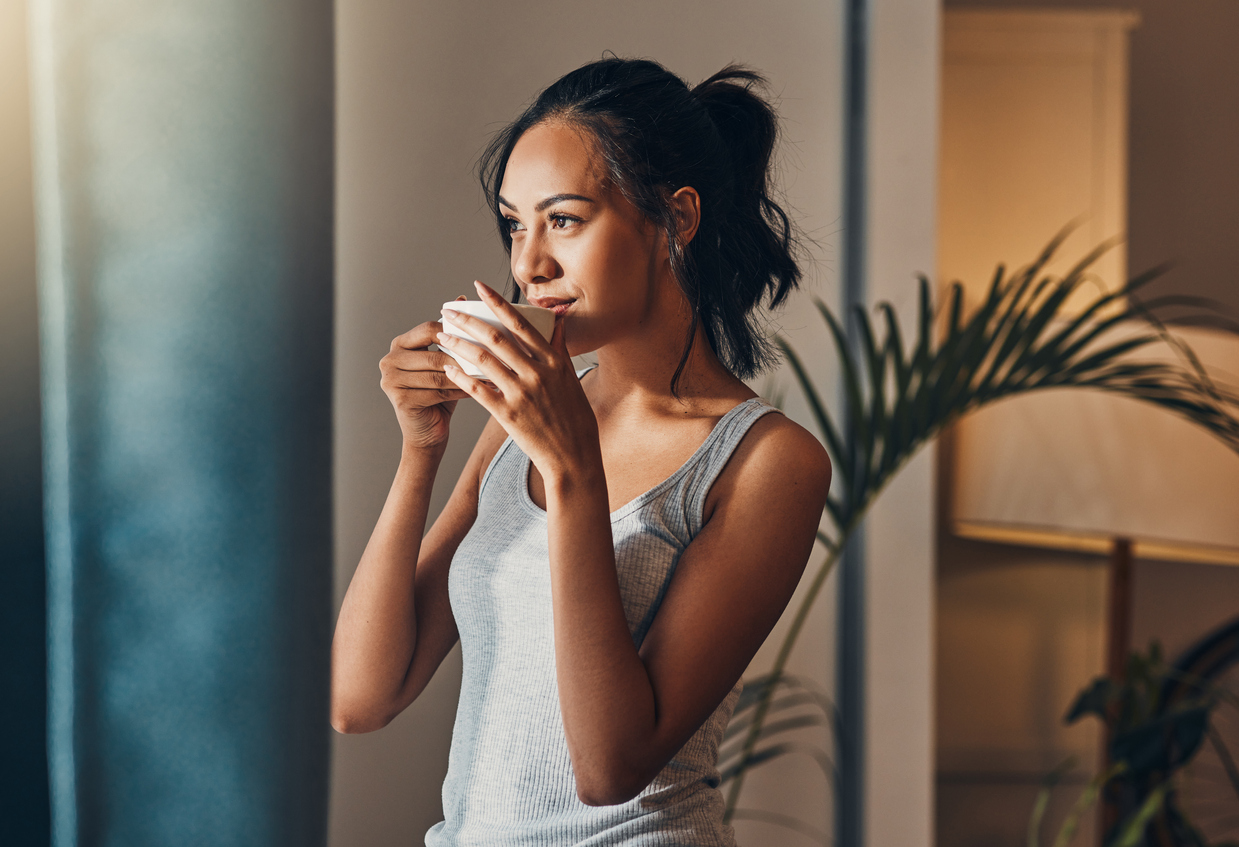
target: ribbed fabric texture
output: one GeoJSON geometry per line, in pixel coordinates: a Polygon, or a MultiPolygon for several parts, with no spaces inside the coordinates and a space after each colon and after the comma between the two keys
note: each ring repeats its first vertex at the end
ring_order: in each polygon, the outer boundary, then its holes
{"type": "MultiPolygon", "coordinates": [[[[567,847],[571,845],[642,847],[735,847],[733,831],[722,821],[724,801],[718,787],[717,750],[741,689],[739,683],[651,784],[634,799],[618,806],[591,807],[579,802],[563,727],[556,681],[546,514],[528,495],[529,459],[510,438],[501,447],[482,481],[476,522],[457,550],[449,575],[449,594],[462,645],[463,680],[443,795],[444,819],[425,836],[428,847],[567,847]]],[[[681,553],[701,528],[704,502],[711,486],[751,424],[775,408],[757,397],[730,409],[691,458],[669,478],[611,514],[616,563],[623,604],[634,644],[640,646],[663,599],[681,553]]]]}

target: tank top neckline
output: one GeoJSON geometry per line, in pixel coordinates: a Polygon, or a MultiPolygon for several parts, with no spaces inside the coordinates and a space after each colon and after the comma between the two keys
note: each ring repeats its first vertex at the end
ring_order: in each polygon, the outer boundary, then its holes
{"type": "MultiPolygon", "coordinates": [[[[746,409],[770,404],[758,395],[737,404],[721,416],[707,436],[693,453],[669,476],[608,514],[612,523],[621,519],[667,488],[673,485],[693,467],[725,430],[725,425],[746,409]]],[[[529,493],[529,475],[533,464],[528,456],[517,448],[520,454],[518,478],[521,482],[519,500],[526,510],[543,520],[547,519],[547,513],[533,501],[529,493]]],[[[511,446],[517,446],[510,438],[511,446]]]]}

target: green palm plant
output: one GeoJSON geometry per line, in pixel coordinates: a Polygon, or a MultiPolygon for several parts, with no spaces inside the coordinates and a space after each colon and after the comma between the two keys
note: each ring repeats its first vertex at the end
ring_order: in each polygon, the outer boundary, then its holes
{"type": "Polygon", "coordinates": [[[1116,292],[1096,294],[1081,312],[1065,316],[1063,307],[1088,279],[1090,268],[1112,245],[1096,247],[1060,278],[1045,271],[1069,231],[1064,231],[1029,265],[1009,274],[999,265],[984,299],[966,315],[963,286],[952,284],[944,314],[935,313],[928,279],[921,277],[915,336],[908,347],[893,306],[879,304],[880,335],[865,309],[855,309],[856,344],[854,350],[840,321],[824,303],[816,301],[839,358],[845,404],[841,424],[832,416],[799,356],[783,338],[778,341],[834,461],[835,481],[826,511],[833,532],[818,532],[826,555],[813,573],[769,672],[746,683],[720,756],[721,775],[727,787],[727,820],[733,820],[746,773],[752,768],[793,752],[810,752],[833,780],[833,765],[823,750],[786,740],[790,731],[812,725],[835,726],[834,706],[785,670],[807,618],[850,536],[888,482],[921,449],[957,419],[990,403],[1041,389],[1084,388],[1107,391],[1158,405],[1203,427],[1239,453],[1239,394],[1213,381],[1189,348],[1171,335],[1157,315],[1165,306],[1206,306],[1188,297],[1162,297],[1142,304],[1133,295],[1165,270],[1161,267],[1134,278],[1116,292]],[[1140,360],[1132,355],[1156,345],[1168,345],[1178,354],[1170,361],[1140,360]]]}

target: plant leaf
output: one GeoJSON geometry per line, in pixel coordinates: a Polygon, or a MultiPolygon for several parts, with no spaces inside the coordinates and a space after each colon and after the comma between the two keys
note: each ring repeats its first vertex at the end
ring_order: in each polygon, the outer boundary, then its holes
{"type": "Polygon", "coordinates": [[[1116,683],[1108,677],[1098,677],[1089,686],[1080,692],[1064,719],[1065,724],[1071,725],[1086,715],[1094,715],[1104,720],[1109,706],[1116,694],[1116,683]]]}

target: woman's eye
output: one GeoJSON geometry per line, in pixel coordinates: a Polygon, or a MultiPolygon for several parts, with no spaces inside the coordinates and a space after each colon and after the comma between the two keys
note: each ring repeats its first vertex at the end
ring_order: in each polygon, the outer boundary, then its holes
{"type": "Polygon", "coordinates": [[[577,219],[564,215],[552,215],[550,219],[554,228],[562,229],[567,227],[577,219]]]}
{"type": "Polygon", "coordinates": [[[506,220],[509,233],[520,231],[523,227],[520,222],[512,218],[509,217],[504,219],[506,220]]]}

